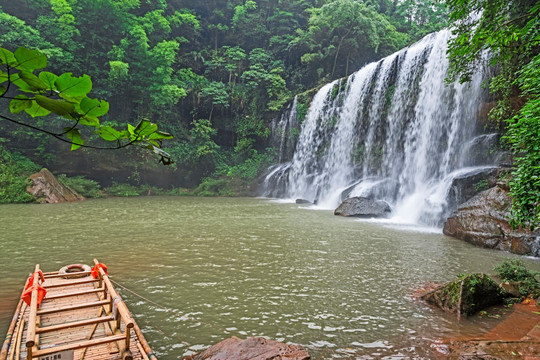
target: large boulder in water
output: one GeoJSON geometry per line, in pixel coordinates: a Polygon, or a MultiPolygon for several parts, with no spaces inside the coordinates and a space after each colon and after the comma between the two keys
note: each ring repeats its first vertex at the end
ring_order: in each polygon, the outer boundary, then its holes
{"type": "Polygon", "coordinates": [[[457,176],[453,179],[447,195],[447,204],[448,208],[454,210],[461,204],[467,201],[482,191],[483,191],[496,185],[499,174],[502,169],[498,168],[480,168],[464,174],[457,176]]]}
{"type": "Polygon", "coordinates": [[[505,293],[489,276],[480,273],[465,276],[440,287],[422,296],[422,299],[450,313],[455,314],[459,317],[463,315],[468,316],[489,306],[500,304],[504,301],[505,293]]]}
{"type": "Polygon", "coordinates": [[[81,201],[86,199],[85,198],[70,188],[60,183],[50,171],[46,169],[43,169],[39,172],[31,175],[29,178],[33,183],[27,190],[39,203],[55,203],[81,201]]]}
{"type": "Polygon", "coordinates": [[[272,340],[259,337],[254,337],[243,340],[237,337],[233,336],[195,355],[184,357],[184,360],[228,360],[232,359],[239,360],[309,360],[310,357],[307,351],[300,345],[289,345],[272,340]]]}
{"type": "Polygon", "coordinates": [[[384,217],[388,216],[391,211],[391,207],[385,201],[379,200],[372,200],[368,198],[362,197],[353,197],[343,201],[339,207],[335,209],[334,214],[337,215],[349,217],[384,217]]]}
{"type": "Polygon", "coordinates": [[[444,234],[466,241],[477,246],[501,250],[523,255],[529,255],[540,257],[540,231],[532,232],[526,229],[513,229],[508,222],[512,200],[505,184],[499,183],[496,186],[480,193],[463,204],[446,220],[443,230],[444,234]]]}

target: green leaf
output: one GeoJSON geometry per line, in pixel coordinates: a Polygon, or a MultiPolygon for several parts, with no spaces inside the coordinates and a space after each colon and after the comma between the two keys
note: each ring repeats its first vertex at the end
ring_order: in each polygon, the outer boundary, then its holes
{"type": "Polygon", "coordinates": [[[9,79],[8,74],[4,72],[1,69],[0,71],[0,83],[4,83],[5,82],[9,79]]]}
{"type": "Polygon", "coordinates": [[[18,113],[32,106],[32,102],[27,96],[23,95],[18,95],[13,99],[12,99],[9,105],[9,110],[10,108],[11,113],[18,113]]]}
{"type": "Polygon", "coordinates": [[[100,127],[100,122],[98,118],[96,117],[90,116],[86,116],[79,119],[78,119],[80,124],[83,125],[90,126],[98,128],[100,127]]]}
{"type": "Polygon", "coordinates": [[[37,117],[49,115],[51,111],[48,110],[42,107],[34,100],[31,101],[32,105],[30,107],[25,109],[25,113],[26,112],[33,117],[37,117]]]}
{"type": "Polygon", "coordinates": [[[18,90],[21,91],[33,93],[39,93],[39,90],[34,90],[36,89],[24,81],[20,78],[20,73],[16,73],[11,76],[11,83],[19,88],[18,90]]]}
{"type": "Polygon", "coordinates": [[[142,119],[137,125],[131,133],[135,135],[138,139],[141,139],[153,133],[158,130],[158,125],[152,123],[147,119],[142,119]]]}
{"type": "Polygon", "coordinates": [[[71,128],[67,127],[69,128],[64,128],[64,131],[67,131],[66,136],[70,139],[72,143],[71,147],[71,151],[76,150],[81,147],[84,143],[83,139],[82,139],[79,131],[80,130],[71,128]]]}
{"type": "Polygon", "coordinates": [[[58,76],[50,72],[44,71],[43,71],[39,73],[39,79],[45,83],[46,85],[47,90],[56,90],[55,83],[55,82],[58,78],[58,76]]]}
{"type": "Polygon", "coordinates": [[[73,77],[71,73],[64,73],[58,77],[54,84],[59,92],[59,95],[63,98],[67,100],[71,100],[84,97],[91,91],[92,87],[92,82],[90,76],[86,75],[79,77],[73,77]]]}
{"type": "Polygon", "coordinates": [[[53,112],[58,115],[64,116],[69,115],[74,112],[75,109],[73,104],[70,103],[63,100],[59,100],[51,99],[47,97],[40,95],[36,95],[35,98],[36,102],[42,107],[53,112]]]}
{"type": "Polygon", "coordinates": [[[5,65],[14,66],[16,63],[17,62],[13,53],[10,51],[6,49],[0,47],[0,63],[5,65]]]}
{"type": "Polygon", "coordinates": [[[19,78],[23,81],[30,86],[31,89],[35,91],[40,90],[45,90],[47,89],[47,85],[40,79],[37,76],[30,72],[26,71],[21,71],[19,74],[19,78]]]}
{"type": "Polygon", "coordinates": [[[93,99],[86,97],[81,100],[80,104],[80,108],[83,114],[89,116],[98,117],[106,114],[109,110],[109,103],[103,100],[93,99]]]}
{"type": "Polygon", "coordinates": [[[47,58],[44,54],[37,50],[33,50],[21,47],[15,51],[14,56],[17,61],[17,65],[15,67],[22,70],[33,71],[37,69],[45,68],[47,65],[47,58]]]}
{"type": "Polygon", "coordinates": [[[170,134],[165,132],[160,131],[156,131],[149,135],[148,139],[150,140],[169,139],[173,139],[173,135],[170,134]]]}
{"type": "Polygon", "coordinates": [[[110,126],[105,126],[96,131],[96,133],[100,135],[104,140],[109,141],[116,141],[122,139],[126,139],[129,137],[129,133],[126,131],[119,131],[110,126]]]}

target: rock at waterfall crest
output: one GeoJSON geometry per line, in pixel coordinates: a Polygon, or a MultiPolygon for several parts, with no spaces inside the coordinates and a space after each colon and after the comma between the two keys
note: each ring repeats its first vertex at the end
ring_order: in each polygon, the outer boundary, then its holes
{"type": "Polygon", "coordinates": [[[34,184],[27,189],[27,192],[31,194],[39,203],[57,203],[66,202],[83,201],[85,198],[70,188],[60,183],[50,171],[46,169],[42,169],[41,171],[30,176],[29,178],[34,184]]]}
{"type": "Polygon", "coordinates": [[[335,208],[334,214],[337,215],[349,217],[387,217],[391,213],[391,209],[388,203],[384,201],[380,200],[372,200],[368,198],[362,197],[353,197],[343,201],[341,205],[336,209],[335,208]]]}

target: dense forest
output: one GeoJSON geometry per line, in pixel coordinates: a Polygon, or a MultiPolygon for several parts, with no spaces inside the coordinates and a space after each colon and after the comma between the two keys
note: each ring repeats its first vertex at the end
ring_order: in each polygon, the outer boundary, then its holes
{"type": "MultiPolygon", "coordinates": [[[[71,72],[76,76],[90,74],[93,84],[92,95],[110,102],[110,111],[101,121],[115,125],[133,123],[144,116],[159,124],[161,129],[174,135],[174,140],[164,145],[174,159],[174,176],[167,176],[166,185],[195,187],[206,177],[224,177],[252,180],[261,166],[272,161],[272,151],[267,149],[268,123],[294,95],[318,86],[332,79],[348,75],[367,63],[383,57],[446,25],[444,6],[426,1],[365,1],[344,0],[332,1],[302,0],[287,1],[267,0],[260,1],[218,0],[211,1],[117,0],[82,1],[64,0],[0,1],[0,45],[12,51],[21,46],[41,50],[48,58],[48,68],[55,73],[71,72]]],[[[140,164],[148,156],[135,151],[119,153],[87,151],[65,158],[68,147],[43,134],[9,126],[3,121],[0,134],[9,147],[21,150],[42,165],[103,180],[103,173],[85,171],[84,165],[111,162],[124,171],[106,173],[118,181],[138,180],[139,167],[157,168],[152,163],[140,164]]],[[[55,118],[43,120],[54,127],[55,118]]],[[[173,171],[158,169],[169,174],[173,171]]]]}
{"type": "MultiPolygon", "coordinates": [[[[39,50],[48,57],[48,70],[57,73],[89,74],[93,80],[92,96],[109,102],[110,107],[102,122],[114,126],[126,126],[146,117],[175,137],[163,145],[175,163],[164,169],[150,153],[132,149],[101,151],[82,149],[71,153],[68,146],[43,133],[0,122],[0,146],[21,153],[40,165],[71,175],[83,175],[109,186],[112,182],[129,182],[135,185],[149,184],[164,187],[198,187],[201,193],[240,194],[277,156],[268,143],[269,123],[295,95],[314,89],[331,80],[349,75],[367,63],[377,60],[415,42],[429,33],[451,25],[456,35],[450,46],[449,54],[453,65],[451,76],[466,81],[486,49],[493,52],[491,63],[497,75],[489,85],[498,104],[491,112],[493,121],[502,129],[508,127],[507,144],[518,153],[527,153],[520,168],[525,170],[516,177],[515,195],[525,196],[522,221],[538,216],[538,203],[530,200],[538,197],[538,129],[538,4],[532,1],[403,0],[208,0],[0,0],[0,46],[13,51],[21,46],[39,50]]],[[[37,120],[38,127],[61,127],[59,118],[50,116],[37,120]]],[[[5,175],[8,163],[29,165],[17,160],[19,156],[3,150],[5,175]]],[[[298,112],[307,111],[307,104],[299,104],[298,112]]]]}

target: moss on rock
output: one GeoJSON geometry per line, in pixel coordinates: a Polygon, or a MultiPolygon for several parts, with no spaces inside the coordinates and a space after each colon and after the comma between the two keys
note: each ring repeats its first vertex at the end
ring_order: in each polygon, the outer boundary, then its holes
{"type": "Polygon", "coordinates": [[[481,273],[462,276],[456,280],[446,284],[422,296],[422,299],[450,313],[456,314],[458,317],[471,315],[489,306],[500,304],[504,301],[504,293],[497,283],[496,283],[488,276],[481,273]]]}

